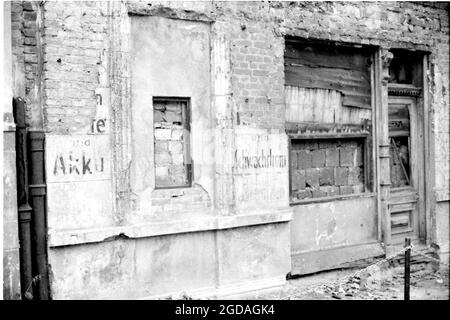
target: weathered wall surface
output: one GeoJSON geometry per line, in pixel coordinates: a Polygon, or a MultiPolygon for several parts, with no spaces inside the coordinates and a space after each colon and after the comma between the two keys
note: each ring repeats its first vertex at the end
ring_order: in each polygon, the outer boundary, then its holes
{"type": "Polygon", "coordinates": [[[377,220],[374,214],[375,210],[375,199],[371,197],[356,200],[342,200],[324,204],[318,203],[314,203],[302,206],[296,206],[295,218],[291,224],[292,231],[291,235],[293,252],[298,253],[314,250],[322,250],[340,246],[362,244],[376,241],[377,237],[377,220]],[[314,211],[314,215],[309,214],[314,211]]]}
{"type": "Polygon", "coordinates": [[[437,245],[441,246],[442,259],[448,263],[448,256],[450,241],[449,221],[450,179],[450,96],[448,91],[450,82],[449,75],[449,54],[443,50],[448,50],[448,38],[446,43],[437,44],[439,52],[431,59],[433,66],[429,76],[432,79],[435,89],[433,97],[434,106],[433,111],[433,130],[435,135],[434,146],[436,171],[435,169],[436,210],[435,227],[437,245]]]}
{"type": "Polygon", "coordinates": [[[108,47],[106,10],[108,5],[106,2],[84,2],[82,6],[74,5],[65,6],[63,2],[55,2],[41,7],[44,20],[40,36],[45,44],[42,49],[42,60],[44,83],[42,90],[42,100],[45,105],[43,109],[45,128],[50,133],[46,138],[47,153],[46,160],[48,187],[48,218],[49,232],[78,228],[103,228],[113,226],[121,222],[114,213],[114,197],[112,193],[112,152],[110,142],[110,109],[108,81],[106,52],[108,47]]]}
{"type": "Polygon", "coordinates": [[[276,129],[246,128],[242,126],[236,129],[236,147],[234,163],[234,178],[236,198],[236,209],[241,212],[252,210],[264,210],[268,208],[273,208],[287,206],[289,193],[288,170],[288,158],[287,154],[288,146],[286,134],[281,131],[276,129]]]}
{"type": "Polygon", "coordinates": [[[15,131],[12,130],[3,132],[3,220],[3,284],[3,299],[20,299],[20,278],[18,224],[17,203],[16,180],[16,172],[15,131]]]}
{"type": "Polygon", "coordinates": [[[43,118],[42,114],[43,110],[41,102],[42,98],[41,83],[42,67],[40,35],[39,31],[41,27],[41,8],[37,1],[11,1],[12,11],[11,17],[12,27],[13,62],[14,84],[13,92],[14,96],[24,98],[27,108],[27,115],[26,122],[29,127],[35,129],[40,129],[43,125],[43,118]]]}
{"type": "Polygon", "coordinates": [[[112,209],[111,162],[109,138],[107,135],[73,135],[69,136],[63,135],[50,135],[46,135],[46,151],[47,171],[46,175],[48,195],[47,215],[49,232],[60,230],[80,228],[103,228],[113,226],[115,222],[112,209]]]}
{"type": "Polygon", "coordinates": [[[213,297],[224,298],[238,291],[242,292],[267,287],[267,283],[273,286],[282,285],[290,268],[290,262],[286,257],[290,254],[288,225],[284,223],[220,231],[188,233],[153,237],[142,239],[121,239],[104,242],[100,244],[89,244],[50,250],[50,257],[53,267],[53,297],[57,299],[125,299],[154,298],[171,296],[178,299],[182,293],[194,298],[213,297]]]}
{"type": "Polygon", "coordinates": [[[437,235],[436,237],[436,241],[440,248],[440,254],[441,261],[448,264],[449,260],[450,246],[449,247],[450,224],[449,213],[450,209],[449,202],[439,202],[436,207],[436,231],[437,235]]]}
{"type": "MultiPolygon", "coordinates": [[[[288,156],[285,128],[284,64],[283,57],[285,36],[322,39],[380,46],[430,50],[432,111],[434,120],[436,167],[445,169],[436,171],[436,189],[442,201],[448,201],[448,66],[448,13],[438,4],[427,4],[396,2],[364,3],[316,2],[132,2],[128,3],[92,2],[45,2],[35,15],[26,13],[28,5],[23,5],[21,16],[43,22],[36,39],[45,44],[37,63],[42,66],[41,109],[29,112],[30,123],[44,125],[49,134],[51,157],[47,157],[47,173],[49,177],[49,224],[58,232],[51,234],[50,262],[53,272],[54,298],[85,297],[110,297],[121,290],[105,290],[101,288],[119,288],[132,293],[136,274],[126,269],[136,264],[148,262],[149,253],[161,246],[176,258],[171,265],[174,269],[166,275],[169,282],[181,281],[183,277],[174,277],[179,267],[192,260],[207,269],[216,263],[220,266],[214,286],[228,284],[239,270],[255,270],[253,261],[261,261],[259,279],[269,276],[275,278],[288,272],[289,256],[289,239],[286,223],[257,227],[268,231],[260,231],[255,240],[252,229],[240,226],[290,220],[278,212],[278,208],[287,208],[289,200],[288,169],[281,160],[288,156]],[[137,116],[132,96],[131,43],[131,25],[127,10],[133,15],[131,19],[160,21],[179,18],[185,26],[197,24],[210,24],[211,66],[211,92],[199,91],[212,97],[199,107],[202,132],[192,141],[197,160],[214,157],[216,167],[198,166],[194,172],[203,188],[192,188],[187,195],[172,191],[163,191],[152,204],[173,213],[161,218],[158,227],[146,216],[135,220],[131,213],[136,212],[137,204],[151,197],[136,194],[130,186],[133,154],[141,151],[131,144],[131,136],[123,132],[133,129],[126,110],[132,110],[131,119],[137,116]],[[59,176],[52,177],[59,153],[73,161],[83,161],[83,155],[100,155],[104,152],[111,165],[99,181],[85,180],[75,170],[61,176],[64,188],[58,187],[59,176]],[[205,216],[194,217],[201,227],[193,227],[181,210],[186,204],[179,199],[196,198],[204,206],[214,208],[218,219],[205,216]],[[220,252],[209,264],[200,257],[201,253],[194,253],[188,258],[179,252],[199,242],[209,250],[211,246],[220,252]],[[190,231],[213,230],[221,225],[233,231],[217,231],[221,243],[213,245],[212,234],[187,233],[182,236],[164,236],[163,232],[182,233],[189,227],[190,231]],[[91,139],[91,146],[103,146],[98,149],[57,147],[55,143],[72,147],[73,140],[91,139]],[[272,151],[280,162],[273,169],[256,164],[272,151]],[[283,267],[274,267],[268,253],[275,254],[270,242],[270,238],[278,240],[276,254],[283,267]],[[84,280],[94,294],[85,296],[81,287],[71,290],[72,283],[84,280]],[[119,232],[139,239],[102,242],[105,238],[117,236],[119,232]],[[238,157],[257,160],[252,168],[239,168],[238,157]],[[71,199],[82,199],[83,207],[72,205],[66,210],[61,203],[71,199]],[[109,269],[122,274],[116,279],[101,279],[109,269]],[[225,216],[240,217],[241,225],[224,223],[225,216]],[[249,259],[233,259],[233,250],[248,254],[249,259]],[[89,266],[85,280],[81,279],[76,266],[83,268],[89,266]],[[262,207],[267,208],[267,215],[263,217],[253,212],[262,207]],[[270,183],[275,189],[261,192],[262,187],[270,183]],[[119,206],[117,199],[125,199],[129,206],[119,206]],[[98,252],[103,253],[110,266],[99,258],[98,252]],[[211,125],[214,134],[202,136],[211,125]],[[145,228],[135,223],[149,223],[145,228]],[[222,258],[232,258],[227,265],[222,258]],[[139,17],[134,16],[159,16],[159,18],[139,17]],[[241,243],[249,242],[242,251],[241,243]],[[177,237],[176,246],[169,245],[177,237]],[[133,247],[139,248],[132,257],[133,247]]],[[[165,86],[174,76],[152,64],[152,72],[140,76],[151,78],[152,90],[171,95],[175,88],[165,86]]],[[[372,230],[366,234],[356,234],[354,241],[370,241],[373,237],[373,219],[364,215],[361,230],[372,230]]],[[[140,277],[151,279],[163,264],[163,259],[153,265],[139,268],[140,277]]],[[[176,93],[189,95],[190,79],[191,74],[185,74],[176,93]]],[[[180,64],[178,56],[154,46],[152,53],[170,59],[176,57],[175,66],[180,64]]],[[[164,294],[173,289],[156,282],[159,291],[147,294],[164,294]]],[[[16,57],[25,56],[25,43],[34,43],[24,38],[16,57]]],[[[151,112],[138,120],[152,127],[151,112]]],[[[196,271],[188,269],[182,276],[195,278],[196,271]]],[[[242,275],[240,281],[249,281],[255,273],[242,275]]],[[[372,199],[368,198],[363,207],[372,210],[372,199]]],[[[211,279],[201,278],[204,286],[211,286],[211,279]]],[[[158,35],[163,41],[178,33],[168,33],[166,37],[158,35]]],[[[32,51],[27,65],[32,73],[32,51]]],[[[186,288],[195,287],[195,283],[183,283],[186,288]]],[[[88,179],[96,174],[85,169],[88,179]]],[[[345,243],[346,239],[336,238],[336,244],[345,243]]],[[[146,108],[147,97],[138,108],[146,108]]],[[[34,25],[21,21],[25,27],[34,25]]],[[[61,160],[57,172],[61,174],[61,160]]]]}
{"type": "Polygon", "coordinates": [[[261,226],[253,226],[237,229],[229,229],[222,232],[218,233],[218,262],[220,282],[224,287],[229,286],[234,284],[238,286],[250,282],[256,282],[270,278],[276,279],[272,285],[282,284],[284,280],[282,274],[286,275],[290,269],[290,259],[285,258],[290,255],[289,234],[289,226],[285,223],[280,223],[261,226]]]}
{"type": "MultiPolygon", "coordinates": [[[[159,17],[138,17],[131,17],[131,47],[132,59],[131,68],[132,136],[133,151],[130,174],[131,189],[137,194],[135,221],[151,219],[152,215],[180,209],[180,204],[185,211],[201,210],[208,211],[212,205],[208,199],[213,193],[213,172],[214,168],[213,155],[214,136],[212,132],[210,56],[210,27],[209,23],[176,20],[159,17]],[[189,99],[191,111],[191,129],[188,137],[193,166],[193,175],[192,180],[196,195],[187,191],[177,197],[178,205],[170,206],[171,197],[167,192],[155,190],[155,160],[159,167],[164,167],[164,158],[155,155],[155,139],[161,139],[168,134],[175,136],[170,129],[154,129],[153,97],[184,97],[189,99]]],[[[169,167],[169,159],[165,159],[165,165],[169,167]]]]}
{"type": "MultiPolygon", "coordinates": [[[[241,269],[258,261],[266,267],[241,275],[240,282],[259,280],[257,286],[280,285],[289,269],[289,242],[287,225],[282,223],[277,227],[261,227],[260,235],[254,238],[252,232],[236,227],[289,220],[289,211],[278,214],[276,210],[287,206],[287,146],[284,132],[277,130],[271,131],[272,124],[259,129],[244,130],[246,145],[253,138],[262,140],[255,150],[243,150],[251,157],[273,150],[273,157],[281,164],[242,169],[254,177],[249,179],[242,173],[242,178],[248,188],[256,188],[245,201],[235,200],[234,204],[242,204],[243,220],[211,219],[211,200],[215,192],[213,150],[215,135],[215,116],[211,104],[210,21],[193,22],[156,17],[111,17],[121,12],[105,3],[86,3],[86,7],[67,7],[57,3],[44,6],[45,22],[43,36],[47,44],[44,55],[45,94],[44,99],[47,131],[47,162],[50,240],[49,260],[53,276],[54,298],[77,296],[90,297],[68,287],[66,281],[76,281],[77,274],[64,263],[76,260],[78,267],[85,268],[94,265],[86,283],[94,292],[103,297],[113,297],[109,289],[123,286],[123,292],[133,292],[133,297],[167,294],[180,288],[182,278],[195,280],[192,285],[185,283],[182,287],[187,290],[204,286],[219,288],[218,295],[240,290],[227,266],[220,271],[210,253],[191,252],[190,262],[176,252],[187,254],[188,250],[177,251],[176,247],[187,245],[198,248],[198,232],[177,236],[162,236],[167,233],[174,233],[233,228],[233,242],[247,241],[255,247],[250,260],[238,262],[232,256],[227,258],[230,269],[235,263],[241,269]],[[154,190],[153,163],[153,123],[152,100],[153,96],[191,97],[192,110],[191,137],[191,153],[194,165],[193,188],[174,190],[154,190]],[[131,255],[132,248],[125,250],[130,256],[118,270],[134,264],[148,265],[138,272],[140,278],[155,277],[164,262],[162,255],[156,264],[148,264],[148,251],[154,249],[155,235],[161,235],[160,242],[165,247],[173,269],[166,270],[170,281],[153,283],[149,292],[136,290],[132,273],[116,279],[99,279],[100,269],[79,246],[67,251],[62,245],[101,241],[109,236],[113,239],[119,232],[134,239],[125,243],[134,243],[141,249],[131,255]],[[121,152],[117,142],[109,147],[107,134],[122,134],[108,127],[109,122],[117,131],[130,129],[117,115],[120,108],[131,108],[131,156],[129,181],[133,204],[125,211],[110,206],[115,202],[108,197],[114,193],[107,185],[114,177],[116,167],[105,165],[101,173],[96,171],[96,165],[101,157],[109,164],[108,153],[121,152]],[[113,35],[104,32],[113,19],[123,19],[119,27],[124,48],[119,55],[113,50],[122,50],[110,42],[113,35]],[[278,255],[267,255],[269,239],[277,236],[287,249],[279,251],[278,255]],[[117,72],[130,84],[121,92],[109,78],[117,72]],[[96,130],[98,109],[106,104],[105,130],[96,130]],[[275,177],[282,189],[260,195],[259,192],[275,177]],[[265,212],[245,217],[255,206],[266,208],[265,212]],[[90,18],[97,14],[105,18],[97,22],[98,28],[93,28],[90,18]],[[195,275],[202,270],[204,279],[197,281],[195,275]],[[87,59],[96,50],[103,54],[87,59]],[[169,246],[171,241],[176,241],[177,246],[169,246]],[[190,219],[203,221],[184,223],[190,219]],[[267,203],[276,211],[267,210],[267,203]],[[197,269],[185,269],[187,264],[197,269]],[[209,274],[214,281],[204,276],[209,274]]],[[[209,231],[204,244],[222,252],[234,252],[234,246],[225,241],[216,244],[209,231]]],[[[103,244],[92,244],[93,251],[102,250],[103,244]]],[[[263,72],[257,75],[270,86],[263,72]]],[[[239,198],[247,193],[239,189],[239,198]]],[[[222,230],[221,238],[227,237],[222,230]]]]}
{"type": "Polygon", "coordinates": [[[103,299],[113,298],[124,299],[134,299],[164,294],[179,294],[181,289],[187,292],[193,289],[213,290],[215,283],[214,274],[215,263],[214,234],[210,232],[196,233],[157,237],[135,240],[118,240],[51,250],[49,255],[53,267],[53,296],[57,299],[90,299],[94,298],[103,299]]]}
{"type": "MultiPolygon", "coordinates": [[[[436,169],[435,171],[436,213],[435,224],[436,240],[437,244],[442,248],[440,252],[445,253],[441,258],[448,263],[448,255],[450,242],[449,219],[450,213],[449,209],[450,193],[450,101],[449,86],[450,82],[449,69],[449,48],[448,44],[449,38],[448,37],[444,40],[437,43],[434,52],[431,57],[431,73],[428,75],[433,85],[433,108],[432,106],[434,141],[435,165],[436,169]]],[[[449,28],[448,15],[446,19],[441,20],[441,27],[448,32],[449,28]]]]}
{"type": "Polygon", "coordinates": [[[3,212],[0,220],[2,221],[3,237],[0,242],[2,253],[3,272],[0,278],[0,283],[2,283],[2,288],[0,298],[5,300],[20,299],[20,278],[18,225],[17,202],[15,135],[15,129],[14,120],[12,114],[12,99],[14,94],[16,77],[15,68],[13,64],[13,40],[11,16],[14,10],[9,2],[1,3],[2,28],[4,43],[2,48],[3,52],[2,71],[2,91],[4,95],[2,99],[3,135],[2,139],[3,155],[3,212]]]}

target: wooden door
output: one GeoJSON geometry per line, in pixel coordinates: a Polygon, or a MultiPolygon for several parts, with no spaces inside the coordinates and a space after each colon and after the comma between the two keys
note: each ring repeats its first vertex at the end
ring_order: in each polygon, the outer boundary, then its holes
{"type": "Polygon", "coordinates": [[[389,120],[390,164],[391,189],[390,193],[389,206],[392,242],[397,243],[403,242],[405,237],[410,237],[414,240],[419,240],[419,229],[420,213],[424,214],[424,167],[423,158],[424,152],[423,123],[421,114],[417,107],[416,99],[412,97],[390,97],[388,114],[389,120]]]}

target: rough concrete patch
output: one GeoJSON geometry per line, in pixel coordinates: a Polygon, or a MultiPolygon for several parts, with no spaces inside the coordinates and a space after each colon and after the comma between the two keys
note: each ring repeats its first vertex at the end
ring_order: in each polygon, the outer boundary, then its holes
{"type": "Polygon", "coordinates": [[[191,21],[212,22],[214,21],[214,17],[206,14],[189,10],[175,9],[160,5],[153,6],[150,4],[137,3],[131,2],[127,2],[128,15],[143,16],[159,16],[172,19],[186,20],[191,21]]]}

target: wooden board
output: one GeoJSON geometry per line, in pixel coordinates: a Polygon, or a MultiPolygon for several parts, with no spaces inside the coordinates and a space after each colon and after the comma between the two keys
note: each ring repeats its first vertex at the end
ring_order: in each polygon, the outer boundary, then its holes
{"type": "Polygon", "coordinates": [[[367,109],[355,108],[343,106],[343,101],[342,94],[335,90],[318,89],[297,87],[293,86],[285,86],[286,115],[287,122],[312,122],[324,124],[326,123],[343,124],[352,124],[361,125],[365,119],[371,120],[372,116],[372,111],[367,109]]]}
{"type": "Polygon", "coordinates": [[[324,46],[312,46],[305,43],[287,43],[285,54],[285,85],[307,88],[332,89],[343,93],[342,102],[344,106],[348,106],[362,108],[371,109],[371,92],[370,53],[364,50],[355,48],[324,46]]]}

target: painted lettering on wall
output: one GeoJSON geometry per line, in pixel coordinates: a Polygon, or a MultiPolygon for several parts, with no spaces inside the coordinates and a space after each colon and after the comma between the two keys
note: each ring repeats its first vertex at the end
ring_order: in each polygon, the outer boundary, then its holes
{"type": "Polygon", "coordinates": [[[108,124],[107,118],[108,120],[109,91],[105,88],[98,88],[95,93],[96,101],[96,114],[93,120],[92,119],[90,134],[102,134],[107,133],[108,128],[107,124],[108,124]]]}
{"type": "Polygon", "coordinates": [[[288,181],[287,173],[276,173],[268,172],[270,173],[258,172],[260,173],[243,174],[236,177],[237,194],[238,206],[242,207],[255,206],[265,206],[271,204],[278,204],[281,202],[287,202],[289,196],[288,181]]]}
{"type": "Polygon", "coordinates": [[[92,174],[96,172],[104,172],[104,157],[95,157],[87,156],[84,154],[80,155],[74,155],[71,151],[68,155],[61,153],[56,156],[54,164],[53,174],[56,175],[62,174],[63,175],[68,175],[72,174],[81,175],[92,174]]]}
{"type": "Polygon", "coordinates": [[[272,149],[267,150],[260,150],[260,153],[256,155],[252,155],[248,150],[239,150],[235,152],[237,153],[236,160],[237,166],[242,169],[257,168],[285,168],[287,165],[287,158],[285,155],[281,155],[273,154],[272,149]]]}
{"type": "Polygon", "coordinates": [[[65,153],[58,153],[55,158],[53,173],[55,175],[62,174],[64,175],[69,174],[75,174],[79,175],[92,174],[95,172],[104,172],[104,159],[102,156],[98,156],[86,155],[83,150],[75,150],[78,148],[87,147],[91,146],[91,139],[73,139],[72,146],[75,149],[65,153]]]}
{"type": "Polygon", "coordinates": [[[289,196],[288,155],[288,140],[285,132],[276,131],[256,128],[242,128],[237,130],[236,138],[235,167],[234,177],[235,181],[237,206],[241,209],[253,207],[277,206],[288,202],[289,196]]]}
{"type": "Polygon", "coordinates": [[[288,164],[287,151],[287,140],[285,135],[281,134],[274,134],[265,132],[264,134],[249,131],[237,136],[237,144],[240,148],[237,149],[235,155],[236,167],[241,170],[252,169],[280,169],[287,168],[288,164]]]}
{"type": "Polygon", "coordinates": [[[93,119],[91,127],[91,132],[94,133],[105,133],[106,127],[106,119],[93,119]]]}
{"type": "Polygon", "coordinates": [[[238,197],[238,201],[281,201],[285,200],[287,195],[286,188],[280,187],[275,187],[269,188],[271,187],[261,188],[249,189],[242,193],[238,197]]]}
{"type": "Polygon", "coordinates": [[[110,178],[110,152],[109,141],[110,137],[107,135],[94,135],[59,136],[49,135],[46,140],[47,146],[47,165],[46,163],[48,182],[66,182],[85,181],[104,180],[110,178]]]}

